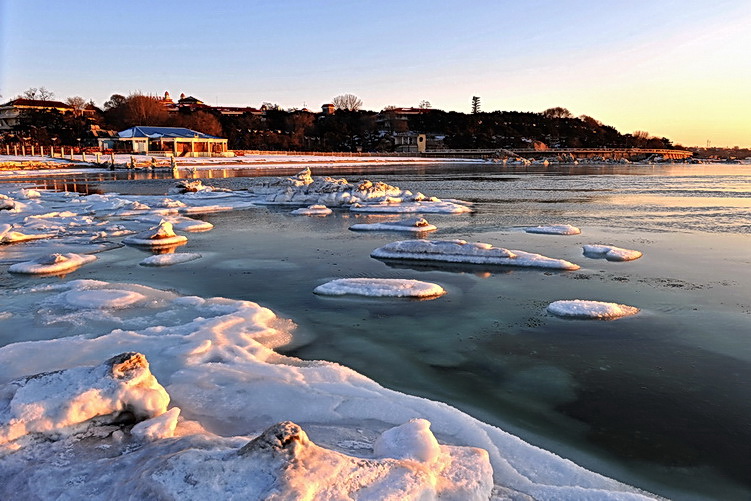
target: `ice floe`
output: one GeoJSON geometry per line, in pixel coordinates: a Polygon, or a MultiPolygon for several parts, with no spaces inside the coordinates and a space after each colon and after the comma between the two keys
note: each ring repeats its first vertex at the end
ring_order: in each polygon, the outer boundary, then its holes
{"type": "Polygon", "coordinates": [[[313,177],[310,169],[306,168],[293,177],[285,178],[260,179],[247,190],[258,198],[258,203],[275,204],[319,204],[331,207],[350,207],[352,211],[367,212],[430,212],[453,213],[472,212],[469,207],[455,202],[443,201],[434,197],[429,197],[380,182],[365,180],[357,184],[353,184],[342,178],[322,177],[313,177]]]}
{"type": "Polygon", "coordinates": [[[332,210],[324,205],[319,204],[315,204],[307,207],[297,209],[292,211],[291,214],[297,215],[318,216],[326,216],[332,213],[332,210]]]}
{"type": "Polygon", "coordinates": [[[330,281],[315,288],[313,293],[324,295],[336,296],[345,295],[354,295],[374,297],[416,297],[421,298],[442,296],[446,292],[440,285],[416,280],[404,279],[351,278],[330,281]]]}
{"type": "Polygon", "coordinates": [[[528,227],[524,229],[528,233],[544,234],[563,235],[577,235],[581,233],[580,229],[574,226],[566,224],[561,225],[540,226],[532,227],[528,227]]]}
{"type": "Polygon", "coordinates": [[[150,256],[142,260],[139,264],[143,266],[151,266],[158,267],[175,265],[199,259],[203,256],[198,253],[169,253],[165,254],[161,254],[150,256]]]}
{"type": "Polygon", "coordinates": [[[135,235],[129,236],[123,239],[123,243],[130,245],[140,246],[155,247],[172,246],[181,244],[187,242],[187,237],[175,234],[173,230],[172,223],[162,220],[155,226],[135,235]]]}
{"type": "Polygon", "coordinates": [[[19,231],[15,231],[13,225],[5,223],[7,224],[0,224],[0,244],[5,244],[16,243],[30,240],[43,239],[54,237],[57,233],[24,233],[19,231]]]}
{"type": "Polygon", "coordinates": [[[389,231],[412,232],[424,232],[435,231],[437,228],[433,225],[423,218],[412,218],[407,220],[372,223],[365,223],[352,225],[349,229],[355,231],[389,231]]]}
{"type": "Polygon", "coordinates": [[[633,315],[639,312],[639,308],[622,304],[588,300],[578,300],[562,300],[554,302],[547,306],[547,311],[556,316],[567,318],[590,319],[613,319],[633,315]]]}
{"type": "Polygon", "coordinates": [[[631,261],[639,258],[643,255],[640,251],[621,248],[609,245],[597,244],[583,245],[583,254],[587,257],[601,259],[603,258],[609,261],[631,261]]]}
{"type": "Polygon", "coordinates": [[[48,274],[56,274],[69,272],[74,270],[85,264],[96,260],[96,256],[71,253],[60,254],[60,252],[41,256],[29,261],[22,262],[11,265],[8,269],[9,272],[23,274],[37,274],[41,275],[48,274]]]}
{"type": "Polygon", "coordinates": [[[580,266],[564,260],[546,257],[538,254],[517,250],[510,250],[493,246],[486,243],[472,243],[462,240],[411,240],[407,241],[398,241],[387,244],[372,251],[371,256],[380,259],[408,260],[476,264],[548,268],[564,270],[578,270],[580,266]]]}
{"type": "Polygon", "coordinates": [[[0,317],[0,332],[12,321],[16,330],[55,330],[64,325],[68,336],[42,341],[17,341],[0,348],[0,423],[15,452],[0,453],[0,498],[113,500],[124,492],[136,499],[197,500],[226,497],[297,499],[489,499],[598,499],[633,500],[652,499],[650,495],[587,470],[442,403],[393,391],[342,365],[321,361],[305,361],[280,355],[273,350],[290,342],[294,325],[255,303],[231,299],[184,296],[139,285],[78,280],[0,292],[4,309],[14,314],[0,317]],[[123,298],[134,292],[145,297],[122,308],[103,311],[72,307],[71,298],[120,291],[123,298]],[[142,354],[151,362],[148,374],[144,363],[129,360],[142,354]],[[303,429],[315,429],[316,443],[312,443],[303,429]],[[129,354],[102,365],[102,361],[125,352],[129,354]]]}

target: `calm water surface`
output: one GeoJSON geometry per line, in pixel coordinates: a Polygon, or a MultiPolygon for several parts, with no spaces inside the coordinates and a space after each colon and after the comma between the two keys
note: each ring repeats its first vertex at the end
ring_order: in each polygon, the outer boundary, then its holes
{"type": "MultiPolygon", "coordinates": [[[[200,261],[157,270],[137,266],[145,252],[128,247],[100,254],[98,261],[76,272],[75,278],[130,281],[192,294],[253,300],[298,323],[297,340],[285,352],[301,358],[339,361],[391,388],[444,401],[589,468],[674,499],[750,499],[751,491],[751,166],[598,166],[558,168],[507,168],[483,165],[455,167],[383,166],[377,174],[340,168],[335,174],[353,181],[370,178],[439,197],[472,201],[476,212],[468,215],[427,215],[427,219],[440,228],[427,238],[478,241],[574,261],[583,267],[574,272],[482,267],[437,267],[383,263],[368,256],[375,247],[406,237],[398,234],[349,232],[353,223],[381,221],[400,217],[355,215],[342,210],[326,218],[291,216],[289,208],[272,207],[202,216],[216,226],[212,232],[192,234],[181,251],[204,254],[200,261]],[[324,298],[311,293],[318,284],[341,277],[410,278],[440,283],[449,294],[431,301],[324,298]],[[544,307],[557,299],[591,299],[624,303],[642,308],[640,315],[615,321],[560,320],[547,314],[544,307]],[[582,244],[607,243],[644,252],[644,258],[626,264],[584,258],[582,244]],[[521,230],[526,226],[567,223],[582,228],[581,236],[532,235],[521,230]]],[[[96,179],[96,190],[126,193],[164,193],[173,181],[147,179],[137,183],[107,177],[96,179]]],[[[249,181],[216,170],[207,184],[240,188],[249,181]]],[[[91,189],[90,179],[74,177],[51,181],[91,189]]],[[[11,278],[6,285],[14,286],[40,279],[11,278]]]]}

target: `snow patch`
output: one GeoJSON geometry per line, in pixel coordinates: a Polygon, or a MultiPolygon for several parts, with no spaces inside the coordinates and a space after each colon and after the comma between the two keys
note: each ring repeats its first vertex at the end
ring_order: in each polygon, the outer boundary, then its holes
{"type": "Polygon", "coordinates": [[[529,227],[524,230],[528,233],[543,234],[566,235],[577,235],[581,233],[580,229],[571,225],[564,224],[566,225],[537,226],[535,227],[529,227]]]}
{"type": "Polygon", "coordinates": [[[355,231],[390,231],[413,232],[425,232],[434,231],[438,228],[431,224],[424,218],[413,218],[404,220],[389,222],[354,224],[348,229],[355,231]]]}
{"type": "Polygon", "coordinates": [[[547,307],[547,311],[554,315],[566,318],[589,319],[613,319],[638,314],[639,308],[616,303],[576,299],[578,300],[561,300],[553,302],[547,307]]]}
{"type": "Polygon", "coordinates": [[[440,285],[416,280],[400,279],[353,278],[330,281],[315,288],[313,293],[324,295],[338,296],[343,295],[356,295],[374,297],[417,297],[422,298],[439,296],[447,293],[440,285]]]}
{"type": "Polygon", "coordinates": [[[637,259],[644,255],[640,251],[621,248],[609,245],[597,244],[583,245],[583,252],[584,256],[597,259],[606,259],[609,261],[629,261],[637,259]]]}
{"type": "Polygon", "coordinates": [[[175,265],[199,259],[203,256],[198,253],[169,253],[167,254],[161,254],[150,256],[142,260],[139,264],[143,266],[151,266],[158,267],[175,265]]]}

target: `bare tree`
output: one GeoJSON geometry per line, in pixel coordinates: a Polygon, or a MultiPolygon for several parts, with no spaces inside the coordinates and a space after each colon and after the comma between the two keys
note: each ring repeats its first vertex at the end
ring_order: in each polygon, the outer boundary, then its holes
{"type": "Polygon", "coordinates": [[[547,118],[573,118],[572,113],[568,109],[561,107],[553,107],[546,110],[542,112],[542,115],[547,118]]]}
{"type": "Polygon", "coordinates": [[[422,100],[418,105],[419,108],[424,109],[431,109],[432,107],[430,101],[426,100],[422,100]]]}
{"type": "Polygon", "coordinates": [[[66,99],[66,103],[73,108],[74,115],[81,116],[88,105],[88,104],[84,98],[79,96],[74,96],[66,99]]]}
{"type": "Polygon", "coordinates": [[[480,113],[480,97],[478,96],[474,96],[472,97],[471,112],[474,114],[480,113]]]}
{"type": "Polygon", "coordinates": [[[116,108],[123,105],[126,101],[126,97],[122,95],[118,94],[113,94],[108,101],[104,102],[104,110],[110,110],[116,108]]]}
{"type": "Polygon", "coordinates": [[[333,98],[332,102],[336,108],[340,110],[357,111],[361,109],[363,103],[358,97],[352,94],[343,94],[333,98]]]}
{"type": "Polygon", "coordinates": [[[54,97],[54,93],[48,90],[44,86],[39,88],[30,88],[23,92],[23,93],[20,97],[27,99],[34,100],[40,100],[45,101],[50,100],[54,97]]]}

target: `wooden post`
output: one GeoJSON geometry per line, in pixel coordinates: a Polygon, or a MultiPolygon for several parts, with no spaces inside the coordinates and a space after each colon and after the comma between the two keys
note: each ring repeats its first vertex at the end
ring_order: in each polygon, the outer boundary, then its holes
{"type": "Polygon", "coordinates": [[[34,145],[32,145],[30,146],[31,150],[31,156],[34,156],[35,154],[35,149],[34,145]]]}
{"type": "Polygon", "coordinates": [[[82,151],[81,153],[82,161],[85,162],[87,161],[85,151],[82,151]]]}
{"type": "Polygon", "coordinates": [[[22,156],[25,156],[26,155],[25,144],[22,144],[22,156]]]}
{"type": "Polygon", "coordinates": [[[114,168],[115,164],[115,159],[114,152],[112,152],[111,151],[110,156],[111,167],[114,168]]]}
{"type": "Polygon", "coordinates": [[[6,144],[6,155],[10,156],[10,145],[8,144],[6,144]]]}
{"type": "Polygon", "coordinates": [[[71,147],[70,152],[70,160],[74,160],[74,149],[75,148],[71,147]]]}
{"type": "Polygon", "coordinates": [[[97,152],[96,155],[96,163],[99,164],[101,163],[101,156],[100,152],[97,152]]]}
{"type": "Polygon", "coordinates": [[[14,149],[14,155],[17,156],[18,154],[18,148],[16,144],[15,143],[13,147],[14,149]]]}

